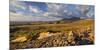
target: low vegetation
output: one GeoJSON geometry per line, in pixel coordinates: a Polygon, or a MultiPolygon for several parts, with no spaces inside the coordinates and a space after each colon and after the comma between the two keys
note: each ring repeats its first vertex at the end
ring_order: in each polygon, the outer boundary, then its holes
{"type": "Polygon", "coordinates": [[[66,46],[70,46],[83,45],[87,45],[94,44],[94,20],[78,20],[73,22],[69,22],[59,23],[61,22],[56,23],[52,23],[40,24],[36,24],[36,26],[33,22],[33,24],[21,25],[15,25],[10,27],[10,48],[13,49],[21,49],[30,48],[34,48],[49,47],[55,47],[66,46]]]}

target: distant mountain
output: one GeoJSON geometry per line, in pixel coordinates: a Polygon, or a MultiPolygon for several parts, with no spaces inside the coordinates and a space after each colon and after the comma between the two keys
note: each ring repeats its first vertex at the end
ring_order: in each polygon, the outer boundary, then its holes
{"type": "Polygon", "coordinates": [[[72,17],[68,18],[63,18],[62,21],[73,21],[80,20],[80,17],[72,17]]]}

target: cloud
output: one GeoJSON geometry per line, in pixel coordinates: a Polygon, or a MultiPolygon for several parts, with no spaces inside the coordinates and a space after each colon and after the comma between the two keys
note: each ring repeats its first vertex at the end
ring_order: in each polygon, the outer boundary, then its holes
{"type": "Polygon", "coordinates": [[[75,16],[79,17],[83,15],[86,15],[86,17],[89,16],[87,17],[94,16],[94,12],[93,14],[94,10],[95,9],[91,9],[95,7],[93,7],[81,5],[76,5],[66,4],[52,3],[38,3],[39,5],[28,4],[31,2],[14,1],[15,0],[11,1],[10,2],[10,20],[13,21],[48,21],[53,20],[51,21],[56,20],[61,20],[63,18],[68,18],[72,16],[73,16],[77,17],[75,16]],[[43,7],[40,7],[44,5],[47,5],[43,7]]]}
{"type": "Polygon", "coordinates": [[[49,16],[49,13],[47,12],[42,15],[46,17],[49,16]]]}
{"type": "Polygon", "coordinates": [[[29,6],[29,10],[33,13],[40,13],[41,11],[42,10],[38,9],[38,7],[32,7],[30,4],[29,6]]]}
{"type": "Polygon", "coordinates": [[[94,13],[95,15],[94,10],[94,8],[92,8],[94,7],[90,8],[88,13],[85,15],[88,17],[94,18],[94,13]]]}
{"type": "Polygon", "coordinates": [[[49,3],[46,3],[48,8],[48,11],[51,16],[60,16],[65,15],[62,13],[67,13],[67,5],[62,4],[58,4],[52,3],[53,4],[49,3]]]}
{"type": "Polygon", "coordinates": [[[14,0],[10,0],[9,6],[10,8],[10,12],[15,13],[20,13],[26,15],[28,12],[29,14],[28,10],[28,6],[24,5],[26,4],[20,1],[14,0]]]}
{"type": "Polygon", "coordinates": [[[76,6],[76,10],[77,10],[80,15],[81,13],[81,16],[86,17],[87,17],[86,14],[90,11],[90,7],[87,5],[78,5],[76,6]]]}
{"type": "Polygon", "coordinates": [[[38,9],[34,8],[33,9],[30,5],[30,10],[34,13],[38,13],[39,12],[38,9]]]}
{"type": "Polygon", "coordinates": [[[52,17],[53,16],[45,17],[46,15],[47,14],[43,15],[44,13],[44,11],[40,10],[39,7],[35,7],[37,6],[33,7],[33,5],[27,5],[23,2],[17,1],[11,1],[10,4],[10,21],[49,21],[62,20],[60,18],[52,17]]]}
{"type": "Polygon", "coordinates": [[[91,8],[91,5],[77,5],[67,4],[53,3],[46,3],[48,8],[48,12],[45,13],[46,16],[48,13],[48,16],[51,16],[63,18],[76,17],[82,17],[80,16],[85,17],[94,16],[94,13],[93,12],[95,11],[90,9],[95,7],[92,6],[91,8]]]}
{"type": "MultiPolygon", "coordinates": [[[[23,5],[24,4],[15,0],[11,0],[10,3],[10,7],[11,7],[15,8],[14,7],[17,9],[25,9],[27,8],[23,5]]],[[[10,9],[11,9],[12,8],[10,8],[10,9]]]]}
{"type": "Polygon", "coordinates": [[[21,21],[54,21],[61,20],[61,18],[52,17],[50,16],[51,17],[46,17],[36,16],[24,15],[22,14],[10,13],[10,21],[18,21],[16,22],[21,21]]]}

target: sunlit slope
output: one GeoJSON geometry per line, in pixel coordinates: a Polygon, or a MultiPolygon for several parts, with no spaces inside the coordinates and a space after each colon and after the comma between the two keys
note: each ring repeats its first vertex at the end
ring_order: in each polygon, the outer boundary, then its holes
{"type": "Polygon", "coordinates": [[[48,24],[32,25],[27,25],[29,24],[25,25],[15,26],[10,26],[14,29],[12,30],[16,30],[13,32],[11,32],[10,36],[11,34],[10,39],[11,49],[15,49],[28,48],[33,48],[48,47],[55,47],[66,46],[70,46],[83,45],[87,45],[94,44],[94,20],[90,20],[90,19],[88,20],[78,20],[70,23],[60,24],[62,23],[56,24],[48,24]]]}
{"type": "Polygon", "coordinates": [[[10,26],[14,29],[15,28],[19,28],[21,30],[30,30],[33,31],[31,30],[35,31],[40,30],[40,32],[43,31],[50,31],[48,30],[55,31],[62,31],[60,32],[66,31],[75,30],[88,28],[92,28],[93,29],[94,24],[94,20],[79,20],[69,23],[66,22],[65,24],[59,24],[61,23],[57,24],[47,24],[33,25],[28,25],[14,26],[10,26]]]}

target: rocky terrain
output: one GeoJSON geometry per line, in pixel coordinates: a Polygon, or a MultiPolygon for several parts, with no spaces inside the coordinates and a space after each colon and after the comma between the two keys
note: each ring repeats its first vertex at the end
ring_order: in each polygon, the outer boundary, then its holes
{"type": "MultiPolygon", "coordinates": [[[[94,44],[94,32],[93,21],[91,25],[89,20],[89,22],[88,22],[89,24],[86,23],[87,21],[83,21],[83,23],[78,23],[79,21],[78,22],[74,22],[74,24],[75,25],[73,26],[72,25],[74,25],[72,24],[71,26],[74,27],[75,28],[72,28],[73,29],[68,28],[69,26],[68,27],[64,27],[68,29],[67,31],[66,32],[56,31],[47,31],[38,33],[33,36],[31,36],[32,34],[27,35],[25,34],[26,35],[15,36],[17,37],[10,40],[11,41],[10,44],[10,48],[13,50],[14,49],[18,49],[33,48],[38,48],[51,47],[55,47],[68,46],[72,46],[85,45],[89,45],[94,44]],[[78,27],[75,27],[74,26],[77,26],[78,27]]],[[[62,28],[57,28],[60,29],[62,28]]]]}

